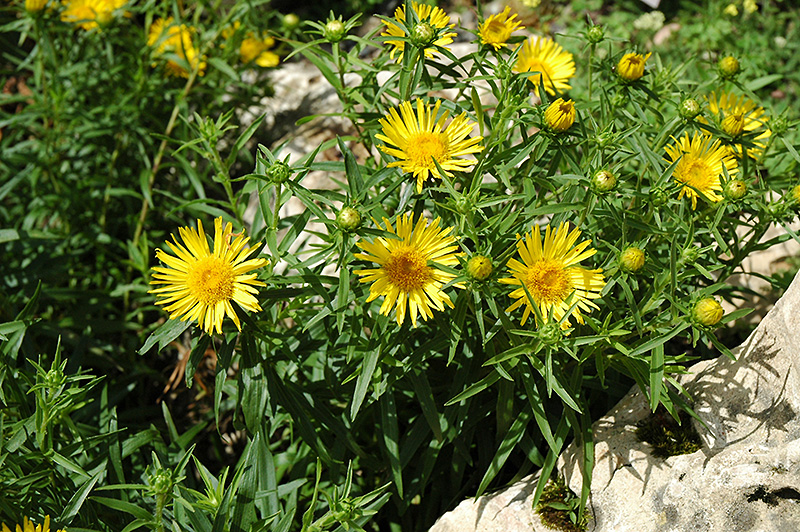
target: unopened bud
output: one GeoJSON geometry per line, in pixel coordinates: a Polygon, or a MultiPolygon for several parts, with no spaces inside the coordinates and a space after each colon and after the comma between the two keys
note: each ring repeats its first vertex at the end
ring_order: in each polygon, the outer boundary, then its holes
{"type": "Polygon", "coordinates": [[[412,43],[417,46],[423,48],[429,47],[434,42],[436,35],[436,30],[429,22],[425,21],[415,24],[412,30],[411,35],[412,43]]]}
{"type": "Polygon", "coordinates": [[[726,183],[723,189],[723,193],[726,198],[732,201],[736,201],[742,199],[746,195],[747,191],[747,186],[745,182],[738,179],[734,179],[726,183]]]}
{"type": "Polygon", "coordinates": [[[362,220],[361,214],[353,207],[343,207],[336,216],[336,225],[342,230],[346,232],[352,232],[357,230],[361,226],[362,220]]]}
{"type": "Polygon", "coordinates": [[[732,80],[740,73],[740,63],[734,56],[725,56],[718,61],[718,71],[721,78],[728,80],[732,80]]]}
{"type": "Polygon", "coordinates": [[[343,39],[346,32],[346,28],[343,22],[337,19],[332,19],[327,22],[324,28],[323,36],[329,43],[337,43],[343,39]]]}
{"type": "Polygon", "coordinates": [[[601,42],[604,38],[604,27],[595,25],[590,27],[586,32],[585,37],[587,41],[591,44],[597,44],[601,42]]]}
{"type": "Polygon", "coordinates": [[[634,246],[629,246],[622,251],[619,257],[619,265],[621,270],[631,273],[636,273],[644,266],[645,260],[645,253],[641,248],[634,246]]]}
{"type": "Polygon", "coordinates": [[[485,280],[492,274],[493,266],[491,259],[483,255],[475,255],[468,260],[466,269],[469,276],[476,280],[481,281],[485,280]]]}
{"type": "Polygon", "coordinates": [[[691,312],[691,318],[696,324],[707,327],[716,325],[723,318],[724,311],[720,303],[712,297],[705,297],[696,302],[691,312]]]}
{"type": "Polygon", "coordinates": [[[724,132],[732,137],[736,137],[742,134],[744,130],[744,117],[743,113],[735,113],[729,115],[724,118],[721,125],[723,132],[724,132]]]}
{"type": "Polygon", "coordinates": [[[617,180],[613,173],[604,169],[596,172],[592,177],[590,181],[590,187],[595,193],[602,194],[612,191],[617,186],[617,180]]]}
{"type": "Polygon", "coordinates": [[[284,183],[291,175],[291,169],[287,163],[280,161],[276,161],[266,171],[267,178],[274,183],[284,183]]]}
{"type": "Polygon", "coordinates": [[[700,105],[696,99],[692,98],[685,98],[681,103],[679,109],[679,113],[681,117],[687,120],[692,120],[697,117],[701,113],[701,109],[700,105]]]}

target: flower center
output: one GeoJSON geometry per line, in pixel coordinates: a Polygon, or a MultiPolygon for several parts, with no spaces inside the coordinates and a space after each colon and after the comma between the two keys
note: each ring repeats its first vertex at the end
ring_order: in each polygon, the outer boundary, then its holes
{"type": "Polygon", "coordinates": [[[211,306],[221,301],[233,299],[234,273],[230,264],[214,256],[210,256],[201,259],[191,265],[187,273],[187,285],[191,294],[204,304],[211,306]]]}
{"type": "Polygon", "coordinates": [[[427,261],[418,250],[409,246],[403,246],[392,251],[388,260],[384,263],[382,267],[392,284],[398,287],[401,291],[408,292],[414,289],[422,288],[431,280],[431,268],[427,265],[427,261]]]}
{"type": "Polygon", "coordinates": [[[411,136],[405,151],[414,166],[427,168],[432,170],[436,169],[433,159],[442,164],[449,158],[449,145],[447,137],[442,133],[420,132],[411,136]]]}
{"type": "Polygon", "coordinates": [[[531,296],[537,304],[544,302],[550,304],[565,300],[573,290],[572,282],[567,274],[567,270],[563,266],[562,262],[549,259],[540,259],[529,268],[525,279],[526,286],[531,296]]]}
{"type": "Polygon", "coordinates": [[[507,29],[507,26],[503,23],[497,20],[492,20],[485,29],[485,37],[487,41],[495,43],[504,43],[509,37],[510,33],[507,29]]]}
{"type": "Polygon", "coordinates": [[[681,165],[679,176],[679,180],[699,190],[703,190],[709,186],[712,177],[712,173],[708,165],[701,159],[692,158],[681,165]]]}

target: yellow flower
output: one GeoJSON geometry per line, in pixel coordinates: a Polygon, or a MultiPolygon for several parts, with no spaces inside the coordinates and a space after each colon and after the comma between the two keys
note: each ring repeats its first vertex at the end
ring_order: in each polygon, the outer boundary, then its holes
{"type": "MultiPolygon", "coordinates": [[[[534,226],[532,232],[518,238],[516,246],[522,261],[513,258],[508,261],[507,266],[512,277],[500,279],[501,283],[518,286],[509,296],[518,300],[507,308],[506,313],[525,305],[521,324],[525,324],[535,305],[539,309],[545,324],[549,321],[550,312],[555,321],[560,321],[572,305],[578,302],[571,314],[579,323],[583,323],[582,312],[590,312],[592,308],[598,308],[593,300],[600,297],[600,292],[606,284],[601,269],[590,270],[579,266],[580,262],[594,255],[597,251],[590,247],[591,241],[587,240],[575,245],[581,233],[576,227],[569,232],[567,223],[563,223],[553,232],[548,224],[542,244],[539,226],[534,226]]],[[[560,326],[566,330],[570,325],[568,316],[560,326]]]]}
{"type": "Polygon", "coordinates": [[[184,24],[175,24],[171,16],[165,19],[160,18],[154,21],[150,28],[148,38],[148,46],[155,47],[155,55],[160,56],[176,55],[180,61],[167,57],[166,69],[169,75],[188,78],[191,71],[197,69],[200,76],[204,74],[206,66],[205,58],[199,54],[193,43],[194,29],[184,24]]]}
{"type": "Polygon", "coordinates": [[[555,132],[563,132],[567,130],[573,125],[575,118],[575,110],[573,100],[563,100],[563,98],[558,98],[549,105],[545,112],[545,120],[549,128],[555,132]]]}
{"type": "Polygon", "coordinates": [[[36,13],[43,10],[49,0],[25,0],[25,10],[29,13],[36,13]]]}
{"type": "Polygon", "coordinates": [[[109,23],[113,17],[114,11],[120,8],[127,3],[127,0],[64,0],[65,9],[60,16],[62,21],[75,24],[85,30],[95,29],[100,25],[105,25],[109,23]]]}
{"type": "MultiPolygon", "coordinates": [[[[401,326],[405,319],[407,306],[414,327],[419,314],[425,320],[433,316],[431,306],[443,312],[445,304],[453,309],[453,304],[448,295],[441,290],[443,286],[455,278],[454,274],[439,270],[437,266],[453,267],[458,265],[458,256],[464,254],[457,251],[456,238],[450,234],[452,227],[439,228],[440,218],[429,223],[421,214],[415,228],[412,215],[406,214],[397,219],[396,231],[388,219],[383,218],[385,230],[399,238],[378,237],[372,242],[358,241],[357,245],[367,253],[355,253],[356,258],[377,263],[380,267],[376,269],[356,270],[362,283],[372,282],[367,302],[371,302],[380,296],[385,296],[380,308],[380,314],[388,315],[392,308],[396,307],[396,322],[401,326]]],[[[459,282],[455,287],[464,288],[459,282]]]]}
{"type": "MultiPolygon", "coordinates": [[[[419,22],[427,21],[435,31],[448,30],[454,27],[445,11],[440,8],[412,1],[412,8],[419,22]]],[[[398,22],[382,20],[386,27],[381,37],[409,37],[403,26],[406,20],[405,5],[400,5],[395,11],[395,20],[398,22]]],[[[398,62],[402,60],[404,49],[406,42],[401,40],[387,40],[386,42],[393,46],[389,56],[394,60],[396,53],[398,62]]],[[[448,32],[440,35],[432,42],[432,46],[445,47],[453,42],[453,38],[458,34],[454,32],[448,32]]],[[[424,53],[426,58],[430,58],[439,53],[432,47],[426,47],[424,53]]]]}
{"type": "Polygon", "coordinates": [[[247,258],[259,250],[259,244],[247,248],[249,238],[242,233],[233,234],[230,222],[223,228],[222,217],[215,218],[215,233],[212,251],[209,247],[200,219],[196,230],[189,227],[179,229],[183,245],[172,235],[173,242],[166,241],[175,256],[158,249],[157,258],[167,267],[155,267],[151,285],[166,285],[149,291],[162,299],[156,303],[165,306],[165,310],[170,313],[170,319],[197,320],[201,329],[211,334],[215,330],[221,334],[223,318],[227,315],[232,319],[237,329],[241,330],[239,319],[231,304],[232,300],[241,307],[252,312],[260,311],[261,307],[253,294],[257,293],[256,286],[266,286],[263,282],[256,280],[257,274],[249,272],[265,265],[267,261],[263,258],[247,258]]]}
{"type": "Polygon", "coordinates": [[[644,55],[636,53],[627,53],[620,59],[616,70],[619,77],[626,81],[634,81],[640,79],[644,74],[645,64],[651,53],[644,55]]]}
{"type": "Polygon", "coordinates": [[[484,148],[478,144],[483,137],[467,138],[474,128],[464,112],[456,117],[445,127],[444,125],[449,113],[445,111],[438,117],[441,101],[437,101],[432,109],[417,98],[415,114],[411,102],[402,102],[399,114],[396,109],[391,109],[387,116],[379,120],[383,131],[375,137],[390,146],[378,146],[380,150],[398,159],[388,164],[389,167],[400,167],[404,172],[413,174],[417,181],[417,193],[422,191],[423,182],[431,175],[435,178],[440,178],[434,159],[449,177],[453,176],[451,171],[462,171],[475,163],[476,159],[456,159],[459,157],[479,152],[484,148]]]}
{"type": "Polygon", "coordinates": [[[734,17],[738,16],[739,12],[737,7],[735,4],[731,3],[726,6],[723,12],[727,15],[733,17],[734,17]]]}
{"type": "Polygon", "coordinates": [[[692,198],[692,209],[696,209],[698,195],[702,194],[709,202],[720,202],[723,198],[717,193],[722,191],[721,178],[724,174],[723,167],[727,169],[728,176],[734,176],[738,171],[738,165],[736,160],[720,142],[709,137],[696,132],[690,141],[688,133],[684,137],[675,140],[675,145],[665,147],[670,164],[678,161],[673,173],[674,179],[685,185],[680,192],[679,199],[686,195],[692,198]]]}
{"type": "Polygon", "coordinates": [[[493,265],[491,260],[489,257],[482,255],[474,255],[469,260],[466,266],[467,274],[476,280],[482,281],[488,278],[493,271],[493,265]]]}
{"type": "Polygon", "coordinates": [[[543,84],[548,94],[553,94],[572,88],[567,82],[574,75],[576,70],[573,55],[549,38],[531,36],[523,43],[513,70],[518,73],[531,72],[539,73],[528,78],[537,93],[540,80],[543,74],[544,78],[543,84]]]}
{"type": "Polygon", "coordinates": [[[520,22],[514,20],[517,16],[516,12],[510,16],[510,7],[506,6],[502,12],[489,17],[479,26],[479,32],[482,44],[493,47],[496,51],[508,45],[506,43],[511,36],[511,34],[522,26],[520,22]]]}
{"type": "Polygon", "coordinates": [[[744,0],[743,5],[743,7],[746,13],[750,14],[758,10],[758,6],[755,0],[744,0]]]}
{"type": "MultiPolygon", "coordinates": [[[[709,104],[709,110],[721,123],[722,129],[732,136],[736,136],[735,132],[742,133],[753,133],[766,125],[767,120],[764,109],[756,106],[754,102],[744,96],[739,96],[722,90],[719,94],[713,92],[706,98],[709,104]],[[738,126],[736,130],[730,128],[734,125],[738,126]],[[725,120],[728,120],[727,129],[725,120]],[[738,127],[743,128],[738,131],[738,127]]],[[[765,146],[764,142],[771,134],[770,129],[766,129],[751,140],[756,146],[747,150],[747,155],[753,158],[757,158],[765,146]]],[[[746,149],[740,144],[734,144],[736,155],[742,155],[746,149]]]]}
{"type": "MultiPolygon", "coordinates": [[[[50,532],[50,517],[49,515],[45,517],[44,523],[35,526],[27,517],[24,517],[22,527],[18,523],[15,528],[15,532],[50,532]]],[[[13,532],[4,522],[2,525],[2,532],[13,532]]],[[[53,532],[65,532],[61,529],[53,532]]]]}
{"type": "MultiPolygon", "coordinates": [[[[253,32],[247,32],[244,36],[239,47],[239,55],[242,62],[247,63],[254,62],[259,66],[265,68],[274,67],[278,65],[280,61],[279,56],[273,52],[269,51],[275,44],[275,40],[270,36],[257,35],[253,32]]],[[[230,39],[241,26],[240,21],[235,21],[232,26],[223,30],[221,35],[225,39],[230,39]]]]}

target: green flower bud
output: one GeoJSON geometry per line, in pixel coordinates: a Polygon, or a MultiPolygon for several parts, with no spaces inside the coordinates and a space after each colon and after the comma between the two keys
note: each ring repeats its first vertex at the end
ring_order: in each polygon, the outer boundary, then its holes
{"type": "Polygon", "coordinates": [[[597,44],[601,42],[604,38],[604,27],[595,25],[590,27],[586,32],[585,37],[587,41],[591,44],[597,44]]]}
{"type": "Polygon", "coordinates": [[[649,193],[650,200],[651,204],[655,207],[660,207],[668,203],[669,197],[667,191],[659,187],[660,188],[651,189],[649,193]]]}
{"type": "Polygon", "coordinates": [[[774,135],[779,136],[783,136],[787,132],[789,124],[785,116],[783,115],[779,115],[772,118],[769,122],[769,127],[774,135]]]}
{"type": "Polygon", "coordinates": [[[722,318],[724,314],[722,307],[718,301],[712,297],[705,297],[695,302],[691,312],[691,319],[698,325],[706,327],[710,327],[716,325],[722,318]]]}
{"type": "Polygon", "coordinates": [[[346,28],[344,24],[341,20],[331,19],[325,25],[323,33],[323,37],[330,43],[338,43],[343,39],[346,33],[346,28]]]}
{"type": "Polygon", "coordinates": [[[737,201],[741,199],[746,195],[747,191],[747,184],[743,181],[738,179],[734,179],[726,183],[723,189],[723,195],[728,199],[732,201],[737,201]]]}
{"type": "Polygon", "coordinates": [[[626,272],[635,273],[643,268],[645,261],[645,253],[641,248],[634,246],[629,246],[620,253],[619,262],[620,269],[626,272]]]}
{"type": "Polygon", "coordinates": [[[436,36],[436,30],[428,21],[424,21],[416,24],[412,29],[411,36],[411,40],[413,44],[419,47],[424,48],[428,47],[433,44],[436,36]]]}
{"type": "Polygon", "coordinates": [[[167,495],[172,489],[172,477],[170,471],[162,468],[158,468],[153,472],[149,474],[147,479],[152,491],[156,495],[167,495]]]}
{"type": "Polygon", "coordinates": [[[721,78],[728,80],[732,80],[736,78],[740,72],[740,63],[734,56],[725,56],[718,61],[718,72],[721,78]]]}
{"type": "Polygon", "coordinates": [[[287,13],[283,18],[283,26],[287,29],[291,30],[297,28],[300,24],[300,18],[296,14],[292,13],[287,13]]]}
{"type": "Polygon", "coordinates": [[[283,183],[291,177],[292,173],[289,165],[281,161],[276,161],[266,170],[266,175],[269,180],[274,183],[283,183]]]}
{"type": "Polygon", "coordinates": [[[466,269],[469,276],[475,280],[482,281],[486,279],[492,274],[493,266],[491,259],[482,255],[475,255],[468,260],[466,269]]]}
{"type": "Polygon", "coordinates": [[[701,113],[701,109],[700,105],[696,99],[692,98],[685,98],[681,103],[679,109],[679,113],[681,117],[687,120],[692,120],[697,117],[701,113]]]}
{"type": "Polygon", "coordinates": [[[560,325],[555,321],[548,321],[548,322],[540,326],[538,330],[538,338],[545,344],[551,346],[556,344],[563,338],[564,334],[560,325]]]}
{"type": "Polygon", "coordinates": [[[613,173],[605,169],[603,169],[596,172],[592,177],[590,181],[590,187],[596,194],[604,194],[613,190],[617,184],[617,180],[613,173]]]}
{"type": "Polygon", "coordinates": [[[342,208],[336,216],[336,224],[342,231],[349,232],[354,232],[361,226],[362,220],[362,216],[355,208],[347,206],[342,208]]]}

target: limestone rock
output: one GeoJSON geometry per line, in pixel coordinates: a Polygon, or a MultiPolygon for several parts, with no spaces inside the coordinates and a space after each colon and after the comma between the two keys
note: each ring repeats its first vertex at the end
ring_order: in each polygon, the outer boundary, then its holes
{"type": "MultiPolygon", "coordinates": [[[[735,350],[736,362],[724,357],[698,363],[680,380],[694,399],[694,409],[707,426],[695,425],[705,445],[695,453],[662,459],[651,456],[649,445],[639,442],[634,433],[636,424],[650,413],[645,397],[635,388],[607,415],[595,423],[595,467],[592,482],[590,531],[599,532],[783,532],[800,530],[800,378],[800,276],[796,277],[788,290],[742,346],[735,350]]],[[[500,492],[462,502],[456,509],[441,517],[429,532],[494,532],[526,532],[546,530],[530,507],[537,478],[532,476],[500,492]]],[[[559,459],[559,469],[565,473],[574,492],[580,492],[579,451],[571,445],[559,459]]]]}

